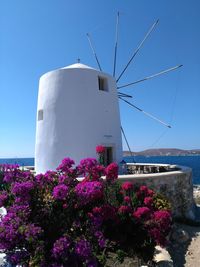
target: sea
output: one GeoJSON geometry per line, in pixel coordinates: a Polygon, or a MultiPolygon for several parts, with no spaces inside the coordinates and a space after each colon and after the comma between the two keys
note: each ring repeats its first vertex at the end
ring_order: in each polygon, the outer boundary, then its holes
{"type": "MultiPolygon", "coordinates": [[[[128,157],[124,157],[124,160],[128,163],[134,162],[139,163],[158,163],[175,164],[185,166],[192,168],[193,174],[193,184],[198,185],[200,185],[200,155],[195,155],[193,156],[142,156],[128,157]]],[[[18,164],[21,166],[34,166],[34,158],[12,158],[6,159],[0,158],[0,164],[8,163],[9,164],[18,164]]]]}

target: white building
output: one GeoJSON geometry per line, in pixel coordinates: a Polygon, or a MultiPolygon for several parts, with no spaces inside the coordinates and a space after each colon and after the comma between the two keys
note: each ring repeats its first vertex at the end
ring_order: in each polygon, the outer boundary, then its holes
{"type": "Polygon", "coordinates": [[[81,159],[88,157],[97,157],[95,149],[97,145],[103,145],[106,147],[105,160],[108,163],[114,161],[119,163],[122,159],[122,143],[120,125],[120,118],[116,82],[113,77],[83,64],[79,63],[46,73],[40,78],[38,99],[36,137],[35,160],[35,168],[37,173],[44,172],[48,170],[55,170],[64,157],[70,157],[78,164],[81,159]]]}

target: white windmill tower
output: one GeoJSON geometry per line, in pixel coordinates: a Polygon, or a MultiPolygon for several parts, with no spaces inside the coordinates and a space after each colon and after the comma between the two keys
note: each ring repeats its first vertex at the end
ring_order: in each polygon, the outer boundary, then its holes
{"type": "Polygon", "coordinates": [[[122,159],[122,147],[119,110],[116,82],[114,78],[108,74],[102,72],[80,63],[77,63],[66,67],[46,73],[40,78],[39,89],[37,115],[36,140],[35,161],[35,168],[37,173],[44,172],[48,170],[54,170],[65,156],[70,157],[78,164],[81,159],[88,157],[96,157],[95,147],[100,144],[106,146],[105,160],[107,164],[113,161],[120,162],[122,159]]]}
{"type": "Polygon", "coordinates": [[[77,164],[82,158],[89,157],[95,157],[95,146],[101,144],[106,147],[106,163],[113,161],[120,162],[122,158],[122,148],[121,131],[130,152],[131,150],[120,121],[118,98],[132,107],[167,127],[172,128],[168,124],[131,103],[127,98],[132,98],[132,96],[119,91],[118,90],[153,78],[177,69],[183,65],[176,66],[127,84],[123,85],[119,85],[119,81],[140,50],[146,40],[158,23],[158,20],[152,25],[139,45],[133,53],[130,59],[118,77],[116,77],[116,65],[117,59],[118,37],[119,11],[117,15],[116,32],[116,37],[114,51],[113,75],[103,73],[89,34],[87,36],[93,53],[99,69],[99,71],[88,66],[78,63],[64,68],[49,72],[43,75],[40,80],[38,100],[36,137],[35,168],[37,173],[44,172],[49,169],[55,169],[59,163],[64,157],[68,156],[73,158],[77,164]]]}

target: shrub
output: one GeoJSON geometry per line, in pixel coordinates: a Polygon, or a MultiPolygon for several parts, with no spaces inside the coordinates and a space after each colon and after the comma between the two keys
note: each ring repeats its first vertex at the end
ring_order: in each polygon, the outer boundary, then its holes
{"type": "Polygon", "coordinates": [[[50,171],[35,176],[29,172],[22,171],[16,166],[0,166],[3,185],[0,194],[0,207],[4,206],[7,210],[7,214],[0,221],[0,249],[5,252],[9,261],[16,265],[40,267],[51,266],[104,266],[107,254],[111,252],[120,253],[120,261],[124,261],[122,255],[132,256],[137,255],[145,261],[152,259],[156,244],[164,245],[171,226],[171,218],[170,211],[164,208],[159,204],[157,194],[145,186],[138,188],[129,182],[120,184],[117,179],[117,165],[113,163],[106,167],[101,166],[95,159],[83,159],[76,168],[72,159],[65,158],[55,172],[50,171]],[[77,176],[84,175],[85,179],[79,182],[77,176]],[[100,178],[102,174],[106,175],[105,179],[100,178]]]}

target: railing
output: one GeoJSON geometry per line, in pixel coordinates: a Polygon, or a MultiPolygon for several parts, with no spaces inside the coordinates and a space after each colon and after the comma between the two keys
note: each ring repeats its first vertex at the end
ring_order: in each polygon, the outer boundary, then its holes
{"type": "Polygon", "coordinates": [[[151,164],[137,163],[139,164],[132,163],[128,163],[124,169],[126,170],[124,172],[127,174],[144,174],[159,173],[175,171],[179,170],[179,168],[178,167],[174,165],[164,164],[151,164]]]}

